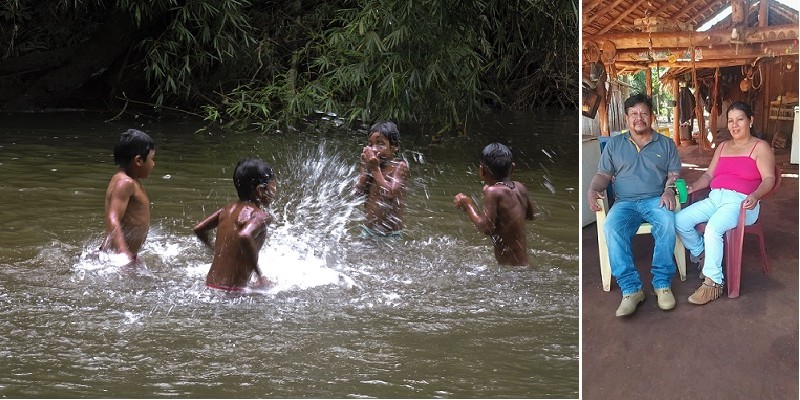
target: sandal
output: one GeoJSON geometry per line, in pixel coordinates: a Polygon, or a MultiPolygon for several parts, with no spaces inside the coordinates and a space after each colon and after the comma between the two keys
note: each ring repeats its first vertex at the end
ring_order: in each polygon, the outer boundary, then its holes
{"type": "Polygon", "coordinates": [[[698,305],[703,305],[720,297],[723,291],[723,284],[718,284],[712,281],[710,278],[706,277],[700,287],[689,297],[688,301],[693,304],[698,305]]]}

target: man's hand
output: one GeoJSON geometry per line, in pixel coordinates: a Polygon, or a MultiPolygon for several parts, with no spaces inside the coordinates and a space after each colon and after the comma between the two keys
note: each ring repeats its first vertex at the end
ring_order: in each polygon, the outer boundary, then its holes
{"type": "Polygon", "coordinates": [[[675,191],[671,188],[666,188],[662,194],[661,199],[659,206],[660,207],[664,206],[671,211],[675,210],[676,204],[675,191]]]}
{"type": "Polygon", "coordinates": [[[603,193],[589,188],[587,195],[588,202],[589,206],[594,212],[601,211],[601,207],[598,203],[598,199],[603,199],[604,197],[603,193]]]}

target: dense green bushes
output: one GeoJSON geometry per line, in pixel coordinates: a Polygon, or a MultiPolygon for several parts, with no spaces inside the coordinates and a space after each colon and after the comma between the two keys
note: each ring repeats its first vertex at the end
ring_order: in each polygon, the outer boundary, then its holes
{"type": "MultiPolygon", "coordinates": [[[[334,114],[349,122],[382,119],[423,122],[444,129],[463,129],[464,121],[487,107],[526,109],[545,107],[573,108],[577,105],[578,41],[577,12],[574,0],[524,0],[492,1],[421,0],[259,1],[229,0],[169,1],[11,0],[0,9],[0,53],[9,67],[0,69],[0,80],[14,74],[31,84],[71,64],[76,71],[97,70],[95,74],[74,74],[83,89],[96,86],[100,98],[114,92],[118,108],[122,91],[134,97],[138,81],[144,88],[138,101],[202,112],[211,121],[242,124],[261,131],[285,128],[316,112],[334,114]],[[114,42],[127,48],[110,53],[113,62],[87,59],[85,48],[114,16],[125,15],[130,26],[128,39],[114,42]],[[36,53],[63,52],[64,63],[46,65],[32,73],[19,65],[36,53]],[[84,85],[100,78],[109,85],[84,85]],[[74,64],[90,64],[77,69],[74,64]]],[[[30,101],[37,93],[22,89],[15,93],[5,93],[4,103],[39,106],[49,100],[30,101]],[[28,102],[19,102],[12,97],[24,95],[28,102]]]]}

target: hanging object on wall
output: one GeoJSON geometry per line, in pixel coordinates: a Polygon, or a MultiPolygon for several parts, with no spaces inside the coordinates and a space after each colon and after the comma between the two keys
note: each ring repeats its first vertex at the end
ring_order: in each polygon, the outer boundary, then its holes
{"type": "Polygon", "coordinates": [[[677,56],[674,54],[669,54],[671,55],[667,56],[667,61],[670,63],[676,63],[677,61],[677,56]]]}
{"type": "Polygon", "coordinates": [[[750,79],[746,77],[744,77],[740,82],[739,87],[742,92],[748,92],[750,89],[752,84],[751,83],[750,79]]]}
{"type": "Polygon", "coordinates": [[[593,63],[600,61],[600,52],[598,48],[597,44],[591,41],[587,41],[584,45],[583,52],[583,58],[584,62],[593,63]]]}
{"type": "Polygon", "coordinates": [[[616,47],[614,43],[610,40],[606,40],[602,46],[602,60],[604,64],[613,64],[616,59],[616,47]]]}
{"type": "Polygon", "coordinates": [[[607,76],[604,64],[597,62],[595,62],[590,65],[590,80],[593,82],[605,81],[607,76]]]}
{"type": "Polygon", "coordinates": [[[742,73],[743,79],[739,82],[739,87],[742,92],[747,92],[752,89],[759,89],[761,85],[760,67],[758,68],[759,76],[758,82],[756,87],[755,76],[756,69],[751,66],[742,66],[742,73]]]}

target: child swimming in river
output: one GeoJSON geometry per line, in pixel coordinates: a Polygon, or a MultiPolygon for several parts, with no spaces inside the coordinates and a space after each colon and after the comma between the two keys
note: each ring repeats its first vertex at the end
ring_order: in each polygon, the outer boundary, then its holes
{"type": "Polygon", "coordinates": [[[360,157],[360,173],[355,186],[356,194],[368,196],[365,203],[366,213],[366,222],[362,226],[361,238],[398,238],[402,237],[403,221],[403,194],[408,174],[408,166],[405,161],[395,157],[399,150],[400,136],[397,126],[391,122],[379,122],[372,125],[369,132],[368,144],[363,150],[360,157]]]}
{"type": "Polygon", "coordinates": [[[478,213],[472,200],[462,193],[455,195],[454,202],[457,208],[464,210],[478,230],[490,236],[494,245],[495,258],[500,265],[523,266],[529,265],[527,250],[527,236],[524,221],[534,219],[536,205],[529,197],[526,187],[517,181],[511,181],[510,177],[515,167],[510,149],[503,144],[493,143],[484,148],[480,160],[479,174],[484,183],[483,192],[484,196],[483,211],[478,213]]]}
{"type": "Polygon", "coordinates": [[[258,254],[265,241],[267,227],[274,219],[265,208],[269,206],[276,192],[276,181],[272,168],[265,162],[259,159],[248,158],[239,161],[235,167],[233,178],[239,200],[228,204],[197,224],[194,228],[195,234],[203,243],[214,251],[213,261],[206,279],[206,284],[208,288],[236,291],[241,290],[248,286],[252,273],[256,274],[258,279],[251,287],[258,288],[267,288],[272,285],[262,274],[258,265],[258,254]],[[216,238],[213,247],[210,241],[208,231],[217,228],[216,238]]]}
{"type": "Polygon", "coordinates": [[[137,261],[137,253],[141,248],[147,236],[150,222],[150,203],[140,179],[147,178],[154,167],[155,145],[153,139],[145,133],[134,129],[130,129],[121,135],[114,148],[114,162],[119,166],[118,170],[112,177],[108,185],[105,198],[105,238],[100,247],[100,251],[107,251],[124,255],[126,259],[125,264],[129,265],[137,261]]]}

